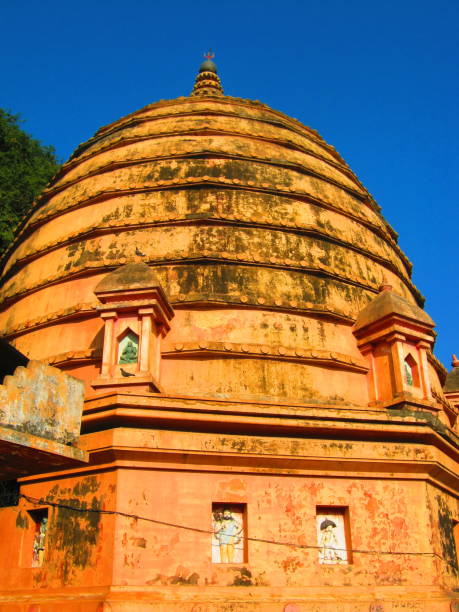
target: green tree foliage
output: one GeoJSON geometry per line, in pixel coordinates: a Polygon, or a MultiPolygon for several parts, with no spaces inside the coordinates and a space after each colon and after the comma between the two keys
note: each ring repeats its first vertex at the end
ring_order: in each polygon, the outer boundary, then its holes
{"type": "Polygon", "coordinates": [[[16,225],[25,212],[30,208],[35,198],[46,185],[59,168],[53,147],[43,145],[21,129],[19,116],[11,114],[4,110],[0,109],[0,253],[11,242],[16,225]]]}

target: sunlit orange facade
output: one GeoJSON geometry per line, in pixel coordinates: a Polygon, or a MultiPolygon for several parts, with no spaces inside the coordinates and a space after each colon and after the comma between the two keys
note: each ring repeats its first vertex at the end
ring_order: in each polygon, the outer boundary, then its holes
{"type": "Polygon", "coordinates": [[[76,611],[303,612],[419,610],[437,612],[457,610],[455,589],[459,587],[455,532],[459,517],[459,480],[456,396],[443,392],[446,371],[433,355],[434,323],[422,309],[423,298],[411,280],[411,265],[372,197],[335,150],[317,132],[259,102],[224,95],[212,61],[205,60],[190,96],[152,104],[103,128],[77,150],[46,189],[23,224],[4,260],[1,294],[0,331],[26,357],[56,367],[86,384],[79,449],[88,453],[89,462],[31,474],[20,479],[20,504],[1,508],[0,611],[76,611]]]}

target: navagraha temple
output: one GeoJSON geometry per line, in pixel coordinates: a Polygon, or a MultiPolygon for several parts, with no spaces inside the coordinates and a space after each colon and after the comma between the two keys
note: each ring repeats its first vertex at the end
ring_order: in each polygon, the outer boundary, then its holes
{"type": "Polygon", "coordinates": [[[214,62],[206,57],[189,96],[156,102],[107,126],[75,151],[23,220],[2,261],[0,304],[0,538],[0,610],[7,612],[404,612],[459,611],[459,360],[449,374],[433,354],[435,324],[423,308],[424,298],[411,281],[411,265],[373,198],[336,151],[316,131],[259,102],[224,95],[214,62]]]}

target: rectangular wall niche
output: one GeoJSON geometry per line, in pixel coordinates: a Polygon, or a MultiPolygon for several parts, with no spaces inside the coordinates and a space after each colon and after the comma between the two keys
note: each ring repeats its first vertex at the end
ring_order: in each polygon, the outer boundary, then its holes
{"type": "Polygon", "coordinates": [[[316,519],[317,541],[319,549],[319,563],[324,564],[347,564],[351,563],[349,522],[348,508],[342,507],[325,507],[319,506],[316,510],[316,519]]]}
{"type": "Polygon", "coordinates": [[[32,556],[31,567],[41,567],[43,564],[45,553],[46,538],[48,523],[48,508],[44,509],[30,510],[29,514],[33,522],[33,533],[32,556]]]}
{"type": "Polygon", "coordinates": [[[246,504],[222,503],[212,503],[212,562],[226,564],[239,564],[247,561],[246,538],[247,523],[246,510],[246,504]]]}

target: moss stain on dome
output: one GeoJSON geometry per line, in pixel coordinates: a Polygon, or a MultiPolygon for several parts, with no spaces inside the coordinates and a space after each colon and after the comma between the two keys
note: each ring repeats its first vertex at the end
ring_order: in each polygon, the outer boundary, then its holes
{"type": "MultiPolygon", "coordinates": [[[[93,286],[100,277],[127,262],[142,261],[156,271],[166,293],[190,322],[190,338],[199,327],[192,324],[201,309],[218,322],[226,311],[234,312],[240,329],[274,351],[273,343],[295,346],[304,342],[332,351],[348,336],[350,323],[375,294],[384,274],[412,304],[420,299],[409,278],[409,268],[372,199],[340,157],[315,131],[262,104],[221,95],[207,96],[201,95],[153,104],[100,130],[93,139],[80,146],[42,197],[5,262],[0,322],[7,332],[12,322],[24,324],[33,304],[44,315],[94,301],[93,286]],[[262,318],[273,312],[280,328],[262,318]]],[[[323,397],[302,369],[272,357],[260,359],[258,393],[307,398],[323,397]]],[[[244,378],[244,360],[233,359],[231,391],[255,392],[244,378]]],[[[218,382],[218,393],[229,393],[229,382],[218,382]]],[[[42,345],[51,353],[54,340],[49,336],[42,345]]],[[[197,384],[190,365],[190,378],[197,384]]]]}

